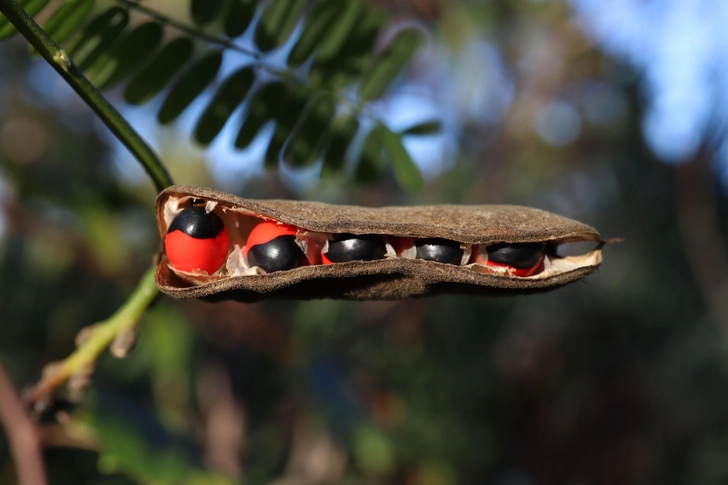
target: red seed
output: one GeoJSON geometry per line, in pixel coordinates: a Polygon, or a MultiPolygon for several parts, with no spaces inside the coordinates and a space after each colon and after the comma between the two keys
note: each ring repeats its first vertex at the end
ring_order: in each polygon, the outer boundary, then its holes
{"type": "Polygon", "coordinates": [[[245,248],[245,254],[246,258],[251,247],[258,245],[265,244],[280,236],[296,236],[297,230],[295,227],[273,221],[264,221],[254,227],[248,236],[245,248]]]}
{"type": "Polygon", "coordinates": [[[170,264],[178,270],[186,272],[203,271],[213,275],[225,262],[228,254],[229,238],[227,228],[223,228],[222,232],[217,237],[198,239],[188,235],[178,229],[169,233],[165,236],[165,251],[170,264]]]}
{"type": "Polygon", "coordinates": [[[485,248],[479,247],[474,249],[471,261],[486,266],[503,268],[507,268],[511,274],[520,277],[526,277],[534,275],[543,268],[543,259],[530,268],[518,268],[505,264],[492,261],[487,258],[487,254],[485,248]]]}

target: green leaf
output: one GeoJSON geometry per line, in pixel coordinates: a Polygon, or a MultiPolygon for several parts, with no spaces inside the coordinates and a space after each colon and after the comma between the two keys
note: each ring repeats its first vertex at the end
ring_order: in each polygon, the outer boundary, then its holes
{"type": "Polygon", "coordinates": [[[180,78],[173,87],[167,96],[158,114],[158,121],[162,124],[166,124],[176,119],[215,78],[220,68],[223,56],[221,50],[216,50],[207,54],[189,68],[180,78]]]}
{"type": "Polygon", "coordinates": [[[128,24],[129,16],[127,9],[119,7],[112,7],[95,18],[90,22],[74,40],[68,50],[69,54],[80,70],[85,71],[92,66],[97,59],[113,44],[128,24]]]}
{"type": "Polygon", "coordinates": [[[395,178],[401,187],[407,190],[413,191],[421,189],[424,185],[424,180],[420,172],[402,143],[401,135],[395,133],[383,126],[382,137],[382,146],[386,155],[392,166],[395,178]]]}
{"type": "Polygon", "coordinates": [[[359,90],[359,94],[362,99],[366,101],[378,98],[392,81],[400,71],[407,61],[415,52],[420,45],[422,39],[422,35],[418,30],[412,29],[408,29],[400,32],[396,37],[379,56],[369,71],[363,79],[359,90]]]}
{"type": "Polygon", "coordinates": [[[358,119],[354,116],[339,117],[335,120],[331,128],[331,134],[329,143],[325,153],[321,173],[321,178],[330,178],[339,174],[344,167],[347,151],[359,127],[358,119]]]}
{"type": "MultiPolygon", "coordinates": [[[[63,44],[79,27],[91,12],[95,4],[95,0],[70,0],[55,11],[41,26],[44,31],[53,38],[58,45],[63,44]]],[[[31,46],[30,51],[33,55],[38,55],[36,49],[31,46]]]]}
{"type": "Polygon", "coordinates": [[[193,41],[185,36],[173,40],[164,46],[146,66],[131,79],[124,92],[124,100],[133,105],[141,105],[151,100],[166,86],[174,75],[190,58],[193,52],[193,41]]]}
{"type": "Polygon", "coordinates": [[[265,52],[275,47],[283,44],[290,34],[306,4],[306,0],[275,0],[267,4],[260,19],[255,35],[255,41],[260,50],[265,52]]]}
{"type": "Polygon", "coordinates": [[[224,27],[224,31],[226,35],[232,38],[237,37],[243,34],[250,24],[255,14],[257,3],[253,0],[231,0],[229,8],[225,18],[224,27]]]}
{"type": "Polygon", "coordinates": [[[327,60],[315,57],[309,78],[312,85],[323,85],[337,88],[352,84],[360,78],[363,68],[367,65],[373,54],[374,45],[380,30],[386,21],[386,16],[379,9],[369,8],[362,19],[358,22],[355,29],[351,32],[335,57],[327,60]]]}
{"type": "Polygon", "coordinates": [[[204,25],[215,19],[221,10],[224,2],[223,0],[191,0],[191,16],[194,22],[199,25],[204,25]]]}
{"type": "Polygon", "coordinates": [[[430,120],[425,122],[414,125],[400,132],[405,136],[428,135],[435,134],[440,132],[442,128],[442,123],[438,120],[430,120]]]}
{"type": "Polygon", "coordinates": [[[323,150],[325,141],[328,136],[329,127],[332,123],[332,119],[335,113],[336,105],[335,101],[331,96],[323,95],[310,101],[290,136],[284,151],[283,160],[293,167],[305,167],[315,162],[323,150]]]}
{"type": "MultiPolygon", "coordinates": [[[[307,14],[305,18],[305,25],[302,33],[291,52],[288,58],[288,64],[294,67],[298,67],[311,57],[316,49],[320,46],[325,35],[335,23],[338,16],[350,2],[343,2],[340,0],[323,0],[315,4],[307,14]]],[[[358,3],[354,1],[350,3],[358,3]]]]}
{"type": "Polygon", "coordinates": [[[357,182],[364,184],[370,184],[379,180],[384,172],[385,163],[382,150],[382,144],[384,133],[386,129],[383,125],[378,124],[369,133],[363,147],[361,157],[355,172],[355,178],[357,182]]]}
{"type": "MultiPolygon", "coordinates": [[[[17,3],[25,10],[28,15],[32,17],[36,15],[48,4],[50,0],[21,0],[17,3]]],[[[12,36],[17,33],[17,31],[7,18],[0,14],[0,40],[3,40],[12,36]]]]}
{"type": "Polygon", "coordinates": [[[263,86],[258,92],[253,95],[249,101],[247,111],[235,142],[235,148],[242,149],[249,145],[257,135],[264,124],[270,121],[276,117],[278,110],[282,109],[286,95],[286,87],[280,82],[275,82],[263,86]]]}
{"type": "Polygon", "coordinates": [[[275,169],[278,165],[279,160],[287,139],[288,139],[306,105],[306,94],[300,91],[289,91],[283,105],[286,109],[277,109],[275,113],[276,126],[265,155],[265,166],[269,169],[275,169]]]}
{"type": "Polygon", "coordinates": [[[250,67],[246,67],[237,71],[226,79],[200,118],[194,130],[194,136],[197,142],[203,145],[207,145],[216,137],[236,108],[242,103],[249,91],[255,79],[254,70],[250,67]]]}
{"type": "Polygon", "coordinates": [[[92,83],[100,89],[106,89],[120,82],[136,68],[144,63],[154,52],[161,43],[163,32],[162,26],[156,22],[148,22],[138,26],[122,41],[109,52],[102,55],[89,71],[88,76],[92,83]]]}
{"type": "Polygon", "coordinates": [[[330,24],[326,30],[317,53],[317,57],[324,61],[335,58],[339,53],[345,41],[358,22],[361,22],[364,11],[367,5],[365,0],[347,0],[344,7],[332,24],[330,24]]]}

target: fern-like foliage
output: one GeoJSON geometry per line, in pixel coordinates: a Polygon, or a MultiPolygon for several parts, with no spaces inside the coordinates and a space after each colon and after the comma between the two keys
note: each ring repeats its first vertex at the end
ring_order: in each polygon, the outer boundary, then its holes
{"type": "MultiPolygon", "coordinates": [[[[190,13],[194,24],[184,24],[160,14],[139,1],[115,0],[100,10],[93,0],[66,0],[40,26],[62,46],[95,86],[104,90],[124,83],[123,98],[132,105],[144,105],[162,94],[164,98],[156,117],[161,124],[173,123],[207,88],[214,85],[214,94],[197,121],[192,136],[200,145],[210,145],[242,102],[247,104],[234,144],[239,150],[248,146],[268,122],[276,123],[265,157],[265,166],[274,170],[281,162],[295,168],[321,163],[322,177],[339,176],[349,164],[358,182],[376,182],[390,165],[398,183],[409,190],[422,186],[422,178],[402,142],[402,137],[432,133],[440,129],[437,122],[427,122],[396,134],[379,120],[363,123],[369,102],[381,97],[423,42],[423,33],[416,29],[401,29],[378,53],[374,50],[387,21],[385,14],[362,0],[190,0],[190,13]],[[219,73],[223,60],[232,51],[243,54],[239,68],[223,78],[219,73]],[[276,66],[266,61],[269,53],[281,47],[289,51],[285,66],[276,66]],[[255,41],[247,47],[234,40],[245,34],[255,41]],[[352,140],[363,138],[360,150],[352,149],[352,140]]],[[[50,0],[20,0],[21,4],[30,15],[38,15],[50,0]]],[[[0,15],[0,40],[14,35],[14,27],[0,15]]]]}

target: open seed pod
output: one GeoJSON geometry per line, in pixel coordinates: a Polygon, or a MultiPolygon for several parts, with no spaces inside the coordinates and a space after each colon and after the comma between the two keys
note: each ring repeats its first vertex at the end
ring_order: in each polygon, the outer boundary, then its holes
{"type": "Polygon", "coordinates": [[[162,191],[157,200],[157,219],[165,250],[159,259],[156,282],[162,292],[177,298],[195,297],[210,300],[234,299],[245,303],[270,298],[302,299],[331,298],[359,300],[392,299],[447,293],[476,294],[512,294],[546,291],[580,279],[595,270],[602,262],[600,236],[593,228],[570,219],[537,209],[504,205],[461,206],[453,205],[371,208],[286,200],[248,200],[209,189],[187,186],[174,186],[162,191]],[[215,245],[214,262],[190,263],[178,253],[193,251],[198,257],[198,244],[215,245]],[[559,256],[557,249],[560,244],[594,240],[594,249],[577,256],[559,256]]]}

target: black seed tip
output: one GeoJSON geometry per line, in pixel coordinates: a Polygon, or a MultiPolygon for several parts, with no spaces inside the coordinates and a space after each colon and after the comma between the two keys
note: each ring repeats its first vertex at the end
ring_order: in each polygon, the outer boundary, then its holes
{"type": "Polygon", "coordinates": [[[543,243],[502,243],[493,245],[487,247],[488,256],[488,260],[494,262],[511,266],[518,269],[528,269],[533,267],[543,259],[545,249],[543,243]]]}
{"type": "Polygon", "coordinates": [[[269,273],[292,269],[301,266],[305,256],[302,250],[295,241],[295,236],[279,236],[265,243],[252,246],[249,250],[247,255],[250,266],[257,266],[269,273]]]}
{"type": "Polygon", "coordinates": [[[382,259],[386,253],[385,243],[382,237],[377,235],[363,235],[341,234],[336,236],[334,240],[330,240],[328,250],[326,256],[331,262],[368,261],[382,259]]]}
{"type": "Polygon", "coordinates": [[[198,239],[216,238],[224,229],[224,224],[221,218],[213,212],[207,213],[204,206],[193,206],[183,209],[174,219],[168,229],[167,233],[179,230],[192,237],[198,239]]]}
{"type": "Polygon", "coordinates": [[[447,264],[460,265],[464,253],[458,242],[441,238],[426,238],[422,239],[418,239],[415,243],[417,254],[416,258],[425,260],[434,261],[447,264]]]}

